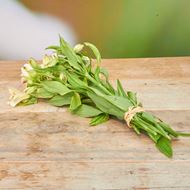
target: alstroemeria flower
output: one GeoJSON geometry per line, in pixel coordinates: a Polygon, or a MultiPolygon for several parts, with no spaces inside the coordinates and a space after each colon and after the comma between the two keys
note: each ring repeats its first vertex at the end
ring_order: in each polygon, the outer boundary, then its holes
{"type": "Polygon", "coordinates": [[[29,64],[27,63],[22,66],[28,71],[34,70],[33,69],[33,67],[29,64]]]}
{"type": "Polygon", "coordinates": [[[33,69],[33,67],[29,64],[27,63],[26,65],[25,63],[21,69],[21,80],[23,83],[27,81],[27,79],[30,75],[30,73],[33,69]]]}
{"type": "Polygon", "coordinates": [[[44,68],[51,67],[57,64],[58,62],[58,58],[56,54],[55,55],[51,55],[51,56],[46,55],[44,56],[42,61],[41,68],[44,68]]]}
{"type": "Polygon", "coordinates": [[[18,104],[24,100],[28,99],[30,96],[24,92],[22,92],[16,89],[13,88],[9,89],[10,95],[10,96],[8,104],[14,107],[18,104]]]}
{"type": "Polygon", "coordinates": [[[21,77],[28,77],[29,75],[28,71],[23,67],[21,69],[21,77]]]}

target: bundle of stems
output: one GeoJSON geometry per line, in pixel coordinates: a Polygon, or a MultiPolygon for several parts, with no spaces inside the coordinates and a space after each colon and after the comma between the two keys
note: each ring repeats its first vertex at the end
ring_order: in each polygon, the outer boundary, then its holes
{"type": "Polygon", "coordinates": [[[90,125],[94,126],[107,121],[111,117],[126,121],[127,126],[134,130],[139,136],[142,132],[150,137],[160,151],[168,157],[172,157],[173,153],[171,143],[172,139],[177,138],[180,136],[189,136],[189,134],[181,133],[174,130],[167,124],[152,114],[144,111],[141,103],[137,101],[136,93],[130,91],[126,92],[122,86],[121,82],[117,79],[117,86],[115,89],[108,80],[108,73],[106,69],[100,67],[101,56],[97,48],[93,44],[86,42],[82,44],[78,44],[73,48],[60,36],[60,46],[51,46],[46,49],[52,49],[53,53],[49,56],[45,55],[41,64],[31,58],[21,69],[22,82],[26,83],[26,88],[22,92],[16,89],[10,89],[11,94],[9,103],[13,106],[20,105],[27,105],[37,103],[37,100],[44,99],[51,104],[55,106],[68,106],[71,113],[76,114],[82,117],[91,117],[90,125]],[[91,54],[94,54],[96,59],[92,60],[91,54]]]}

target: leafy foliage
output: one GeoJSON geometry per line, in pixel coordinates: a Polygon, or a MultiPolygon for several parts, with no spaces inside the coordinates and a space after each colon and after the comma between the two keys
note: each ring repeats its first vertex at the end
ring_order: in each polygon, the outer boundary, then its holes
{"type": "MultiPolygon", "coordinates": [[[[37,103],[37,99],[44,99],[54,106],[59,106],[59,107],[67,105],[72,113],[84,117],[92,117],[90,124],[92,126],[100,124],[107,121],[112,116],[124,121],[125,113],[132,107],[136,107],[141,105],[138,101],[135,93],[130,91],[126,92],[118,79],[116,89],[110,84],[107,70],[100,67],[101,56],[97,48],[93,44],[86,42],[83,44],[78,44],[73,48],[60,36],[60,46],[50,46],[46,49],[52,49],[55,53],[49,56],[45,55],[41,64],[37,63],[34,59],[30,59],[28,64],[25,64],[22,68],[22,81],[26,83],[26,88],[23,93],[15,89],[11,91],[10,103],[12,106],[19,105],[27,105],[37,103]],[[83,53],[83,47],[89,48],[93,53],[96,59],[95,67],[92,66],[92,58],[83,53]]],[[[168,157],[172,157],[173,152],[171,143],[172,138],[176,138],[179,136],[189,136],[189,134],[181,133],[174,131],[170,126],[151,114],[146,112],[135,113],[135,116],[130,121],[130,125],[138,135],[145,133],[152,139],[158,149],[168,157]]]]}

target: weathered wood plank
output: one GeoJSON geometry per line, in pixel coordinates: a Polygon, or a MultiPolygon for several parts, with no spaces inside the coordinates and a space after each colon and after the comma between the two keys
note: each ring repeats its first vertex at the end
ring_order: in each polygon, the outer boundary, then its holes
{"type": "MultiPolygon", "coordinates": [[[[61,160],[89,160],[93,159],[105,161],[108,160],[142,160],[169,160],[157,151],[150,139],[143,135],[137,136],[134,131],[126,127],[126,124],[119,121],[113,120],[101,125],[94,127],[89,127],[88,123],[89,119],[85,119],[75,116],[74,116],[67,112],[63,113],[56,113],[10,113],[0,114],[0,160],[61,160]]],[[[190,111],[180,112],[181,111],[164,111],[159,114],[163,119],[167,119],[173,126],[176,130],[183,131],[189,131],[190,115],[190,111]],[[175,117],[177,113],[178,117],[175,117]]],[[[173,142],[175,152],[173,160],[189,160],[189,154],[190,140],[187,138],[183,138],[173,142]]]]}
{"type": "Polygon", "coordinates": [[[186,161],[154,162],[149,162],[117,161],[119,162],[111,161],[102,162],[96,161],[75,162],[65,161],[48,161],[44,162],[34,161],[28,162],[4,162],[0,163],[0,185],[1,189],[28,189],[55,189],[74,190],[72,189],[81,190],[136,190],[174,190],[189,190],[190,184],[190,171],[188,167],[185,166],[190,163],[186,161]]]}
{"type": "MultiPolygon", "coordinates": [[[[130,79],[152,79],[156,80],[163,79],[189,79],[190,77],[190,57],[171,57],[169,58],[141,58],[133,59],[135,58],[129,59],[106,59],[102,61],[102,66],[107,68],[109,70],[111,79],[117,79],[118,77],[125,80],[130,79]]],[[[0,61],[1,68],[0,73],[1,78],[0,80],[3,81],[11,80],[20,79],[20,67],[27,61],[0,61]]]]}
{"type": "MultiPolygon", "coordinates": [[[[20,81],[20,68],[24,61],[19,62],[0,62],[1,67],[0,74],[0,189],[57,189],[95,190],[104,189],[114,189],[121,190],[128,189],[141,190],[145,189],[184,190],[190,189],[190,142],[189,138],[183,138],[173,142],[174,148],[174,159],[168,159],[158,152],[151,141],[143,135],[138,136],[122,122],[113,119],[106,123],[95,127],[89,127],[88,123],[90,119],[85,119],[72,115],[64,108],[57,108],[49,105],[44,102],[31,106],[12,108],[7,105],[9,95],[8,88],[12,86],[22,88],[20,81]]],[[[190,57],[185,57],[181,58],[162,58],[128,59],[104,60],[103,64],[110,72],[112,83],[115,79],[120,78],[123,84],[130,90],[136,91],[145,108],[154,113],[170,124],[178,131],[190,131],[190,57]]]]}

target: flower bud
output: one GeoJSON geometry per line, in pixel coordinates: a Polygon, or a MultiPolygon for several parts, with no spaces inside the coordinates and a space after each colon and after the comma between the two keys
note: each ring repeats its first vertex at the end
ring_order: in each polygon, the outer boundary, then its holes
{"type": "Polygon", "coordinates": [[[86,56],[82,56],[82,60],[85,61],[88,65],[90,62],[90,58],[86,56]]]}
{"type": "Polygon", "coordinates": [[[33,67],[29,64],[24,64],[23,67],[28,71],[34,70],[33,69],[33,67]]]}
{"type": "Polygon", "coordinates": [[[75,53],[79,53],[81,51],[83,51],[81,50],[85,47],[84,46],[83,44],[78,44],[74,46],[74,49],[75,53]]]}
{"type": "Polygon", "coordinates": [[[60,73],[60,77],[59,75],[60,80],[64,80],[64,74],[62,73],[60,73]]]}
{"type": "Polygon", "coordinates": [[[23,67],[21,69],[21,76],[24,77],[28,77],[29,75],[28,71],[23,67]]]}

